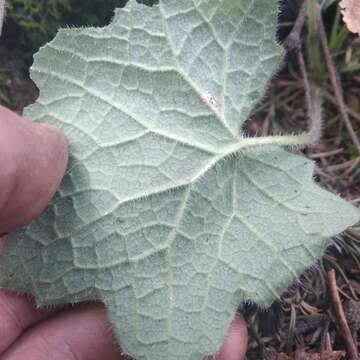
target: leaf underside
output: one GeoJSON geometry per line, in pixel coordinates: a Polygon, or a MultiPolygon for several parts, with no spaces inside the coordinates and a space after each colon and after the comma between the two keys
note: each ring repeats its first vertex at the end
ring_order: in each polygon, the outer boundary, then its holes
{"type": "Polygon", "coordinates": [[[199,359],[218,350],[238,305],[248,300],[267,306],[293,281],[320,256],[326,240],[359,220],[359,211],[336,196],[318,187],[312,180],[313,162],[275,146],[247,148],[234,152],[230,150],[245,141],[240,130],[255,104],[261,100],[267,82],[279,65],[282,52],[276,41],[277,0],[164,0],[152,8],[138,4],[133,0],[123,9],[118,9],[112,23],[104,28],[66,29],[40,51],[32,69],[32,76],[41,92],[38,102],[27,109],[26,115],[35,121],[45,121],[59,126],[67,138],[70,149],[70,165],[58,192],[45,212],[35,221],[13,234],[0,261],[0,283],[2,287],[34,294],[40,305],[97,300],[105,302],[116,335],[124,351],[137,359],[199,359]]]}

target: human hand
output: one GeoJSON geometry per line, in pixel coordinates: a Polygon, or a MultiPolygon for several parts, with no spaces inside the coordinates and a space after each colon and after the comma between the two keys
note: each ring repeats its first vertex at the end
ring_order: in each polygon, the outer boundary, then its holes
{"type": "MultiPolygon", "coordinates": [[[[73,307],[40,309],[36,309],[33,299],[27,296],[18,296],[0,289],[0,360],[103,360],[121,360],[121,351],[113,337],[106,319],[106,312],[102,304],[81,304],[73,307]]],[[[66,168],[68,154],[66,144],[59,131],[51,126],[36,124],[21,117],[0,106],[0,234],[7,233],[37,217],[44,209],[56,191],[66,168]]],[[[247,334],[245,322],[239,314],[232,324],[220,353],[214,358],[220,360],[240,360],[245,357],[247,334]]],[[[5,238],[0,236],[0,251],[5,243],[5,238]]]]}

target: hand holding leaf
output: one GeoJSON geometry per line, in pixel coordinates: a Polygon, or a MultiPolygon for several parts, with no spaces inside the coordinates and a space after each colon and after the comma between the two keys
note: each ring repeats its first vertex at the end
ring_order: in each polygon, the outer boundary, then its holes
{"type": "Polygon", "coordinates": [[[321,255],[326,240],[359,220],[359,210],[318,186],[312,181],[313,163],[278,146],[308,142],[307,135],[248,139],[240,132],[252,109],[261,98],[268,80],[280,65],[281,50],[276,41],[277,0],[184,1],[164,0],[150,9],[131,0],[125,9],[117,10],[113,23],[102,29],[62,29],[55,40],[42,49],[35,59],[32,76],[41,90],[39,101],[28,109],[27,115],[36,121],[47,121],[60,127],[69,142],[70,164],[58,193],[41,217],[14,235],[0,261],[0,286],[35,294],[39,304],[46,304],[101,300],[107,305],[109,319],[125,352],[139,359],[199,359],[218,350],[239,304],[244,301],[254,301],[261,305],[269,305],[293,281],[321,255]]]}

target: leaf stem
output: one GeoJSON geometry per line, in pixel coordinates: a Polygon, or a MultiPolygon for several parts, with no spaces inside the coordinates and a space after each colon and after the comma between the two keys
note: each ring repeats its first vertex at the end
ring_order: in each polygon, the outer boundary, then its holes
{"type": "Polygon", "coordinates": [[[300,135],[272,136],[245,138],[242,139],[237,143],[227,147],[223,155],[227,155],[234,154],[239,151],[245,148],[253,147],[270,145],[271,146],[283,146],[287,147],[300,146],[304,146],[309,145],[313,143],[313,136],[309,133],[305,133],[300,135]]]}
{"type": "Polygon", "coordinates": [[[230,156],[234,156],[239,153],[243,150],[249,148],[255,147],[274,146],[282,146],[289,147],[310,145],[314,142],[311,133],[306,133],[299,135],[273,136],[271,136],[242,138],[237,142],[225,147],[225,149],[215,157],[212,160],[203,170],[193,178],[191,180],[192,183],[196,182],[202,176],[219,161],[226,158],[230,156]]]}

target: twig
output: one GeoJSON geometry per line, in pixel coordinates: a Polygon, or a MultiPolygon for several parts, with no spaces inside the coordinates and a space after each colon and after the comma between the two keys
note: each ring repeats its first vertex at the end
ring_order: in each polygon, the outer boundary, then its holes
{"type": "Polygon", "coordinates": [[[345,317],[345,315],[340,299],[337,286],[335,274],[335,270],[331,269],[327,274],[328,275],[328,279],[330,290],[332,302],[342,333],[350,360],[359,360],[358,355],[357,349],[354,342],[352,335],[345,317]]]}
{"type": "Polygon", "coordinates": [[[320,350],[320,360],[326,360],[325,356],[324,355],[325,352],[332,352],[332,346],[330,337],[329,333],[330,319],[327,319],[324,324],[323,331],[321,339],[320,350]]]}
{"type": "Polygon", "coordinates": [[[322,96],[321,91],[318,87],[311,85],[306,68],[304,57],[302,53],[301,49],[299,49],[298,54],[298,59],[299,65],[301,72],[304,85],[306,103],[309,120],[308,130],[311,137],[314,143],[318,141],[321,137],[322,117],[321,109],[322,107],[322,96]]]}
{"type": "Polygon", "coordinates": [[[354,299],[357,301],[359,300],[357,296],[351,283],[343,270],[336,260],[332,260],[332,259],[327,257],[327,259],[332,265],[332,266],[336,267],[337,271],[338,271],[348,287],[354,299]]]}
{"type": "Polygon", "coordinates": [[[338,148],[340,149],[336,149],[325,152],[320,152],[316,153],[316,152],[309,155],[310,158],[315,159],[324,158],[336,155],[343,153],[344,149],[342,148],[338,148]]]}
{"type": "Polygon", "coordinates": [[[292,353],[293,349],[294,340],[295,336],[296,316],[296,312],[295,305],[293,304],[291,304],[291,316],[289,326],[287,342],[286,347],[286,351],[289,356],[292,353]]]}
{"type": "Polygon", "coordinates": [[[301,50],[301,33],[307,17],[307,0],[304,0],[300,9],[298,16],[290,33],[283,44],[288,51],[297,49],[298,53],[298,60],[302,76],[304,87],[307,110],[309,120],[308,133],[313,143],[317,142],[321,135],[321,109],[322,97],[319,89],[312,87],[307,73],[304,57],[301,50]]]}
{"type": "Polygon", "coordinates": [[[269,133],[270,123],[273,119],[275,114],[275,102],[273,98],[273,94],[271,92],[270,94],[270,103],[267,115],[265,119],[264,123],[262,127],[262,136],[267,136],[269,133]]]}
{"type": "MultiPolygon", "coordinates": [[[[319,127],[319,131],[320,130],[320,126],[316,123],[320,120],[316,118],[318,117],[318,115],[316,111],[316,107],[318,106],[315,99],[312,95],[310,81],[307,73],[306,68],[304,57],[301,50],[299,50],[298,53],[298,59],[299,65],[301,72],[304,86],[305,94],[306,105],[309,118],[309,131],[312,131],[315,127],[319,127]]],[[[320,131],[319,132],[318,136],[319,134],[320,136],[320,131]]]]}
{"type": "Polygon", "coordinates": [[[303,82],[304,84],[305,96],[307,108],[309,114],[312,114],[314,109],[313,105],[313,101],[311,95],[311,90],[309,78],[307,73],[306,68],[304,57],[301,50],[298,53],[298,59],[299,65],[302,75],[303,82]]]}
{"type": "MultiPolygon", "coordinates": [[[[334,176],[332,175],[330,175],[324,172],[319,166],[315,165],[315,174],[319,175],[319,176],[323,177],[329,181],[334,181],[334,176]]],[[[326,184],[326,186],[329,186],[329,184],[326,184]]],[[[336,180],[336,177],[335,178],[336,180]]]]}
{"type": "Polygon", "coordinates": [[[348,232],[349,232],[351,236],[355,237],[356,239],[360,241],[360,232],[358,232],[354,230],[348,230],[348,232]]]}
{"type": "MultiPolygon", "coordinates": [[[[255,327],[251,318],[249,318],[247,322],[247,326],[250,334],[257,344],[259,348],[260,356],[261,359],[264,359],[265,346],[262,339],[259,335],[255,327]]],[[[256,316],[256,312],[254,316],[253,318],[257,317],[256,316]]]]}
{"type": "MultiPolygon", "coordinates": [[[[352,116],[353,118],[359,122],[360,122],[360,114],[356,112],[350,108],[346,106],[346,112],[352,116]]],[[[337,102],[336,100],[329,92],[325,91],[324,97],[330,102],[335,105],[337,104],[337,102]]]]}
{"type": "Polygon", "coordinates": [[[331,341],[330,334],[327,332],[325,336],[325,342],[326,350],[328,351],[332,351],[332,346],[331,341]]]}
{"type": "Polygon", "coordinates": [[[358,168],[358,166],[360,163],[360,156],[356,158],[352,165],[348,168],[344,174],[346,176],[350,175],[354,170],[358,168]]]}
{"type": "Polygon", "coordinates": [[[331,172],[348,170],[349,168],[353,168],[354,162],[357,166],[357,160],[358,158],[351,160],[339,164],[331,165],[327,167],[326,166],[326,171],[331,172]]]}
{"type": "Polygon", "coordinates": [[[338,105],[341,116],[349,134],[351,139],[355,146],[360,155],[360,141],[355,132],[352,126],[351,121],[347,112],[342,89],[337,72],[335,64],[331,56],[328,43],[324,24],[322,19],[321,10],[320,6],[317,6],[317,20],[318,28],[320,39],[322,45],[326,63],[329,71],[330,78],[338,105]]]}
{"type": "Polygon", "coordinates": [[[287,37],[283,43],[283,45],[287,51],[290,51],[295,49],[299,49],[301,46],[301,33],[306,20],[307,14],[307,0],[304,0],[299,12],[298,16],[290,33],[287,37]]]}

